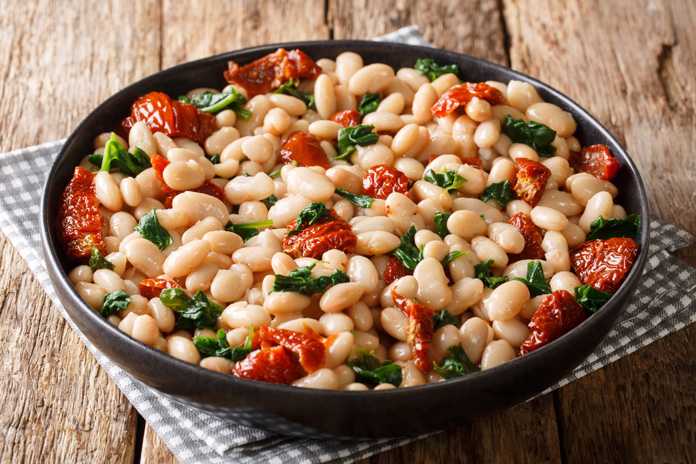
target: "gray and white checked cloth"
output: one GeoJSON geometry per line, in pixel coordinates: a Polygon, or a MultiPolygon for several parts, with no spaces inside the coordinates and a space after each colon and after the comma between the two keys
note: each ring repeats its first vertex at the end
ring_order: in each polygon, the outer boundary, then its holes
{"type": "MultiPolygon", "coordinates": [[[[97,350],[73,324],[57,297],[44,267],[39,236],[39,202],[45,177],[63,142],[58,141],[0,155],[0,227],[24,259],[47,294],[111,378],[182,463],[245,463],[266,462],[272,464],[351,462],[404,444],[418,438],[363,441],[317,440],[286,437],[264,431],[236,425],[171,401],[128,375],[97,350]]],[[[696,285],[696,270],[676,258],[674,252],[689,245],[694,240],[690,234],[657,218],[650,222],[651,233],[650,254],[641,283],[622,318],[604,341],[583,364],[547,391],[551,391],[598,369],[696,321],[696,303],[693,296],[696,285]]],[[[416,26],[412,26],[376,39],[420,45],[430,45],[420,35],[416,26]]]]}

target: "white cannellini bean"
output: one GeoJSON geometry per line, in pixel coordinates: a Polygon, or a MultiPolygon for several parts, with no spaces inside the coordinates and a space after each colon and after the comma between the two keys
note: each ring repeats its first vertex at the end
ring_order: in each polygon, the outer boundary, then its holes
{"type": "Polygon", "coordinates": [[[484,306],[491,320],[497,320],[504,321],[514,318],[520,311],[525,302],[530,299],[530,294],[526,285],[519,281],[512,280],[505,283],[496,288],[487,299],[484,300],[484,306]]]}
{"type": "Polygon", "coordinates": [[[335,190],[334,185],[328,177],[309,168],[303,167],[297,167],[289,172],[287,178],[288,191],[293,194],[297,194],[314,201],[319,201],[324,202],[331,198],[335,190]]]}

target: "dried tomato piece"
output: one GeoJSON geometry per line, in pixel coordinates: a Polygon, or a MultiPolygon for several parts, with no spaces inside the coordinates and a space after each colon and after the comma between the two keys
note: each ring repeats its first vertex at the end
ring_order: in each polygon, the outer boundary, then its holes
{"type": "Polygon", "coordinates": [[[516,171],[517,181],[514,187],[515,192],[519,198],[525,201],[534,207],[540,200],[543,194],[547,182],[551,174],[550,170],[542,164],[525,158],[519,158],[515,161],[516,165],[516,171]]]}
{"type": "Polygon", "coordinates": [[[602,180],[611,180],[616,176],[621,166],[620,162],[609,153],[609,148],[601,144],[598,144],[583,148],[578,160],[571,164],[574,168],[576,172],[583,172],[588,173],[602,180]]]}
{"type": "Polygon", "coordinates": [[[233,372],[235,376],[247,379],[278,384],[290,384],[304,375],[299,367],[282,346],[277,346],[255,351],[250,354],[244,359],[235,364],[233,372]]]}
{"type": "Polygon", "coordinates": [[[520,349],[520,356],[533,351],[568,332],[584,321],[587,317],[582,307],[577,303],[572,294],[565,290],[557,290],[545,298],[542,303],[534,314],[529,324],[532,333],[522,345],[520,349]]]}
{"type": "MultiPolygon", "coordinates": [[[[153,169],[157,178],[162,184],[162,190],[166,196],[164,204],[167,208],[171,208],[174,197],[183,192],[171,188],[166,183],[163,177],[163,171],[170,162],[170,161],[158,155],[153,155],[150,158],[153,169]]],[[[209,180],[205,180],[203,184],[198,188],[191,191],[193,191],[210,195],[215,197],[224,202],[224,190],[209,180]]]]}
{"type": "Polygon", "coordinates": [[[289,80],[300,78],[315,79],[321,74],[322,70],[308,55],[297,49],[288,51],[280,47],[278,50],[241,67],[234,61],[228,61],[228,70],[224,72],[224,76],[228,83],[239,85],[245,89],[249,98],[259,94],[266,93],[276,89],[289,80]]]}
{"type": "Polygon", "coordinates": [[[121,122],[120,127],[127,135],[132,127],[136,122],[142,121],[146,123],[152,132],[162,132],[171,137],[179,136],[188,138],[202,144],[216,129],[215,116],[201,111],[192,105],[174,100],[162,92],[151,92],[136,100],[131,107],[131,115],[121,122]]]}
{"type": "Polygon", "coordinates": [[[391,293],[395,306],[405,313],[408,318],[408,325],[407,342],[413,354],[415,363],[423,372],[427,372],[431,367],[427,359],[426,351],[432,343],[434,327],[433,324],[433,309],[427,305],[416,302],[409,298],[405,298],[397,293],[395,288],[392,288],[391,293]]]}
{"type": "Polygon", "coordinates": [[[63,192],[59,200],[56,227],[58,240],[62,245],[68,257],[74,260],[89,257],[95,246],[103,255],[106,251],[101,229],[102,225],[102,217],[99,211],[99,202],[95,193],[95,175],[79,166],[74,169],[73,177],[63,192]]]}
{"type": "Polygon", "coordinates": [[[168,280],[159,278],[152,279],[146,279],[140,282],[139,285],[140,294],[147,299],[151,299],[160,296],[162,290],[167,289],[176,288],[180,288],[179,284],[173,281],[168,280]]]}
{"type": "Polygon", "coordinates": [[[507,222],[516,227],[524,237],[525,243],[523,251],[518,254],[508,254],[510,263],[521,260],[532,259],[543,259],[545,255],[541,245],[542,241],[542,237],[540,232],[533,222],[530,216],[524,213],[518,213],[507,222]]]}
{"type": "Polygon", "coordinates": [[[378,165],[370,168],[363,179],[363,184],[364,194],[374,198],[382,199],[386,199],[391,193],[396,192],[409,196],[408,191],[410,184],[408,177],[402,172],[391,166],[387,165],[378,165]]]}
{"type": "Polygon", "coordinates": [[[398,258],[393,257],[388,260],[383,276],[385,285],[388,285],[402,277],[409,275],[412,275],[412,271],[405,267],[398,258]]]}
{"type": "Polygon", "coordinates": [[[259,330],[254,332],[252,343],[252,348],[262,350],[277,346],[281,346],[292,354],[294,358],[306,373],[311,373],[324,367],[326,358],[326,349],[323,342],[323,338],[316,333],[309,327],[305,325],[305,333],[296,332],[288,330],[261,326],[259,330]]]}
{"type": "Polygon", "coordinates": [[[438,117],[445,117],[461,106],[465,105],[475,97],[488,101],[492,105],[498,105],[503,103],[503,95],[499,90],[485,83],[474,83],[467,82],[452,87],[443,94],[436,102],[431,109],[433,116],[438,117]]]}
{"type": "MultiPolygon", "coordinates": [[[[462,164],[466,164],[475,167],[479,169],[482,167],[482,160],[477,158],[459,156],[462,162],[462,164]]],[[[431,163],[438,157],[442,155],[440,155],[430,155],[429,159],[429,163],[431,163]]]]}
{"type": "Polygon", "coordinates": [[[605,240],[599,239],[582,243],[570,254],[571,264],[583,285],[589,285],[598,290],[612,294],[620,285],[632,266],[638,253],[639,244],[631,238],[616,237],[605,240]]]}
{"type": "Polygon", "coordinates": [[[329,169],[329,161],[327,156],[320,144],[319,140],[312,136],[304,132],[299,131],[291,134],[282,146],[280,150],[282,164],[289,164],[294,161],[300,166],[319,166],[325,169],[329,169]]]}
{"type": "Polygon", "coordinates": [[[334,113],[329,119],[340,124],[344,127],[351,127],[359,125],[361,121],[360,113],[356,110],[345,110],[334,113]]]}
{"type": "MultiPolygon", "coordinates": [[[[339,217],[332,209],[330,214],[320,219],[311,226],[304,225],[300,232],[295,233],[283,239],[284,252],[296,258],[303,257],[309,257],[319,259],[327,250],[337,249],[349,254],[353,252],[357,243],[357,239],[348,223],[339,217]]],[[[294,220],[287,226],[287,231],[295,229],[298,220],[294,220]]]]}

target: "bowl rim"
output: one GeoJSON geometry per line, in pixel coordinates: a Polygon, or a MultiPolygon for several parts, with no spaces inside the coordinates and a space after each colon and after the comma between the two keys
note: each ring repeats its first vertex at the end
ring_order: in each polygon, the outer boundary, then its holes
{"type": "Polygon", "coordinates": [[[547,355],[566,340],[585,336],[599,320],[609,315],[632,293],[639,282],[648,256],[650,214],[648,208],[646,194],[642,179],[633,161],[621,143],[596,119],[586,110],[569,97],[548,85],[530,76],[501,65],[465,54],[429,47],[398,43],[357,40],[321,40],[274,43],[235,50],[184,63],[156,72],[126,86],[103,101],[86,116],[74,129],[64,143],[52,164],[43,186],[40,215],[41,221],[40,232],[46,265],[59,276],[58,282],[52,278],[53,283],[71,296],[71,304],[81,310],[91,322],[122,343],[147,355],[150,361],[163,369],[169,364],[189,375],[224,381],[233,384],[240,382],[263,392],[288,395],[297,399],[310,398],[318,393],[339,399],[363,397],[351,391],[304,388],[254,381],[216,372],[181,360],[140,342],[111,324],[90,307],[80,296],[71,284],[56,252],[60,248],[54,239],[53,227],[48,218],[49,203],[56,202],[55,198],[49,198],[48,192],[61,161],[66,155],[87,122],[100,113],[102,109],[130,92],[134,92],[145,84],[152,88],[151,84],[167,76],[184,73],[202,66],[233,59],[246,63],[245,58],[261,53],[269,53],[279,48],[293,49],[311,46],[322,46],[337,49],[350,49],[360,53],[367,49],[378,49],[382,52],[410,50],[420,52],[425,56],[433,54],[454,59],[460,62],[468,61],[484,69],[492,69],[509,75],[511,79],[517,79],[531,84],[541,93],[553,96],[568,105],[574,117],[579,117],[585,120],[618,148],[622,165],[636,181],[639,195],[639,213],[642,219],[638,240],[640,251],[631,271],[619,289],[603,307],[571,331],[536,350],[490,369],[442,382],[406,388],[398,388],[381,391],[370,391],[369,396],[400,396],[421,395],[422,390],[441,389],[466,389],[466,385],[476,382],[489,382],[497,377],[524,369],[547,355]]]}

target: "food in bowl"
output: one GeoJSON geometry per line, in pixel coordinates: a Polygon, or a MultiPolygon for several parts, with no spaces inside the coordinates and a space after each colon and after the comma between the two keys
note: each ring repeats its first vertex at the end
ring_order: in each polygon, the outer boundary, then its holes
{"type": "Polygon", "coordinates": [[[604,145],[579,146],[572,115],[545,101],[524,81],[461,83],[456,65],[441,66],[427,59],[397,71],[382,63],[364,65],[361,56],[350,52],[315,62],[299,50],[280,50],[242,67],[232,61],[224,75],[229,84],[225,89],[195,89],[180,98],[155,91],[137,98],[114,132],[95,136],[95,153],[85,156],[59,201],[57,233],[68,257],[79,262],[68,277],[89,305],[135,339],[185,361],[243,378],[308,387],[354,390],[382,389],[436,382],[491,368],[540,348],[573,329],[605,303],[624,280],[637,256],[640,219],[613,202],[619,190],[611,183],[621,166],[604,145]]]}

